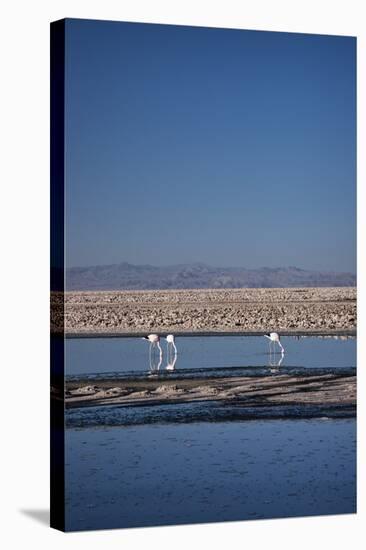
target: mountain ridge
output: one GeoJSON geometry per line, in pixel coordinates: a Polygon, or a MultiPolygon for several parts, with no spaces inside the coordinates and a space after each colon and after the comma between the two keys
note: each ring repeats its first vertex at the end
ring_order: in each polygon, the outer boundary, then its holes
{"type": "Polygon", "coordinates": [[[68,291],[87,290],[154,290],[208,288],[255,288],[334,287],[356,286],[356,275],[352,273],[342,272],[307,270],[294,266],[282,267],[262,267],[255,269],[250,269],[242,267],[215,267],[199,262],[166,266],[156,266],[148,264],[140,265],[131,264],[127,262],[122,262],[118,264],[100,265],[84,267],[74,267],[66,269],[66,287],[68,291]]]}

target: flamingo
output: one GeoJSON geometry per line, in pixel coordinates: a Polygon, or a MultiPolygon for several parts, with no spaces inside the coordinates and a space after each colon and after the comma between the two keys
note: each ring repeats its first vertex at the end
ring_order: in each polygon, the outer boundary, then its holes
{"type": "Polygon", "coordinates": [[[155,334],[150,334],[147,336],[143,337],[143,339],[148,341],[150,342],[150,346],[149,351],[151,357],[152,349],[156,347],[159,349],[160,356],[162,356],[162,349],[160,345],[160,339],[159,335],[155,334]]]}
{"type": "Polygon", "coordinates": [[[166,367],[166,370],[174,370],[174,368],[177,358],[177,349],[175,345],[175,338],[173,334],[169,334],[166,336],[167,348],[167,353],[168,363],[166,367]],[[173,348],[174,350],[174,356],[173,353],[173,348]]]}
{"type": "Polygon", "coordinates": [[[270,340],[269,346],[270,344],[270,350],[272,342],[276,343],[276,341],[281,349],[282,354],[285,351],[280,341],[280,337],[278,333],[276,332],[272,332],[268,334],[263,335],[270,340]]]}
{"type": "Polygon", "coordinates": [[[177,354],[177,349],[175,345],[175,338],[173,334],[168,334],[166,337],[167,344],[167,348],[169,352],[169,348],[173,347],[174,349],[174,353],[177,354]]]}

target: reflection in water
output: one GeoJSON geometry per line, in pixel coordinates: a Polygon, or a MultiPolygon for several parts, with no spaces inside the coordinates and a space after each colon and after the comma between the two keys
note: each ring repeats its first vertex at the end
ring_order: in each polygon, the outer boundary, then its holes
{"type": "Polygon", "coordinates": [[[163,354],[162,356],[162,351],[160,347],[158,348],[154,346],[150,346],[149,355],[149,364],[150,372],[158,372],[160,369],[162,362],[163,354]]]}
{"type": "Polygon", "coordinates": [[[171,354],[170,353],[170,356],[168,351],[168,357],[167,364],[165,368],[169,371],[174,371],[177,359],[177,353],[171,354]]]}
{"type": "Polygon", "coordinates": [[[270,350],[269,361],[270,372],[273,373],[279,372],[279,368],[281,365],[283,361],[285,353],[282,350],[281,355],[279,359],[276,357],[276,353],[271,353],[271,351],[270,350]]]}

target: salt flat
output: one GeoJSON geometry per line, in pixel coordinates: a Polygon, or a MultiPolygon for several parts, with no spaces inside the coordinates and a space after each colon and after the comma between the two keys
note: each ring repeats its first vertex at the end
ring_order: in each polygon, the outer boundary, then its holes
{"type": "Polygon", "coordinates": [[[74,291],[63,294],[53,294],[51,312],[53,331],[61,331],[64,325],[66,334],[71,336],[126,335],[137,335],[149,332],[184,334],[229,333],[261,333],[273,330],[285,333],[356,333],[356,287],[340,287],[338,288],[309,288],[249,289],[110,291],[74,291]]]}

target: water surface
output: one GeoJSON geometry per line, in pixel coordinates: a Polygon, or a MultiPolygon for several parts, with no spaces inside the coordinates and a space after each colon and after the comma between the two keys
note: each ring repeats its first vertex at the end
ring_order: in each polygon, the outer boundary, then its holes
{"type": "MultiPolygon", "coordinates": [[[[176,337],[178,352],[175,371],[183,374],[196,371],[234,368],[275,366],[281,361],[281,369],[299,368],[328,369],[356,367],[356,339],[352,338],[288,337],[280,338],[286,352],[282,358],[280,353],[270,353],[268,340],[263,337],[217,336],[204,337],[176,337]]],[[[66,376],[112,374],[116,375],[145,374],[149,371],[149,343],[139,338],[79,338],[81,339],[66,339],[66,376]]],[[[163,359],[159,370],[164,371],[167,364],[166,342],[162,340],[163,359]]]]}
{"type": "Polygon", "coordinates": [[[129,527],[299,516],[352,513],[356,511],[356,463],[355,459],[356,425],[353,420],[287,420],[177,425],[154,425],[117,428],[69,429],[66,434],[66,528],[72,530],[129,527]]]}
{"type": "MultiPolygon", "coordinates": [[[[280,418],[263,420],[266,407],[257,407],[250,418],[250,409],[246,406],[245,413],[250,419],[242,421],[243,408],[228,405],[221,407],[213,402],[134,407],[100,406],[66,410],[66,530],[74,530],[145,526],[299,516],[352,513],[356,511],[356,421],[354,417],[354,407],[342,412],[342,418],[337,417],[337,409],[309,411],[318,418],[304,418],[304,412],[294,407],[277,407],[276,413],[280,418]]],[[[282,373],[320,374],[330,372],[356,374],[356,340],[312,337],[301,338],[285,337],[281,339],[286,351],[284,355],[270,353],[267,340],[262,337],[226,337],[180,337],[176,339],[178,353],[174,371],[166,371],[167,357],[164,341],[162,364],[152,372],[149,357],[149,344],[138,338],[67,339],[66,344],[66,378],[135,378],[152,376],[180,378],[190,377],[252,375],[275,376],[282,373]]],[[[159,361],[159,355],[154,354],[153,361],[159,361]]]]}

